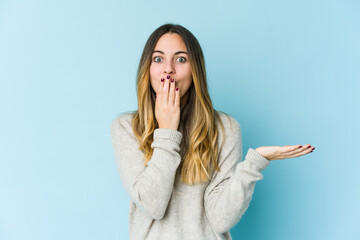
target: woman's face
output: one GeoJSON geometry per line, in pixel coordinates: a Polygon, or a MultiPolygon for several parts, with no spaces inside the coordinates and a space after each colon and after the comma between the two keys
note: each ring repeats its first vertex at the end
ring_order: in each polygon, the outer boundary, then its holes
{"type": "Polygon", "coordinates": [[[163,82],[161,82],[161,78],[166,79],[167,75],[170,75],[170,77],[175,79],[175,87],[178,87],[180,92],[180,97],[183,97],[187,92],[190,87],[192,82],[192,78],[189,58],[187,52],[185,44],[180,35],[176,33],[166,33],[160,37],[156,45],[152,54],[152,61],[150,67],[150,79],[151,85],[155,92],[158,93],[159,87],[163,85],[163,82]]]}

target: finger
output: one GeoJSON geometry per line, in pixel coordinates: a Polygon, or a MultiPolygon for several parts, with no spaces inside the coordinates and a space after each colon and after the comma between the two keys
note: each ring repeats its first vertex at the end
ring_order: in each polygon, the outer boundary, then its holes
{"type": "Polygon", "coordinates": [[[162,91],[162,103],[163,103],[167,104],[168,103],[169,87],[169,79],[166,78],[164,84],[162,91]]]}
{"type": "Polygon", "coordinates": [[[162,99],[162,93],[164,85],[165,79],[162,78],[160,81],[160,83],[158,87],[157,95],[157,99],[156,99],[158,103],[161,103],[162,99]]]}
{"type": "Polygon", "coordinates": [[[289,152],[292,154],[295,153],[293,154],[305,151],[310,147],[312,146],[309,144],[307,144],[303,146],[301,145],[296,145],[294,146],[298,146],[300,147],[295,147],[293,151],[289,152]]]}
{"type": "Polygon", "coordinates": [[[305,148],[300,148],[301,145],[287,145],[280,147],[281,151],[281,154],[283,158],[290,158],[294,156],[294,155],[299,153],[305,150],[303,149],[305,148]]]}
{"type": "Polygon", "coordinates": [[[310,146],[312,145],[305,145],[308,147],[302,148],[299,149],[303,149],[297,152],[292,152],[294,153],[288,154],[288,156],[286,157],[291,158],[300,156],[310,153],[313,149],[314,148],[310,146]]]}
{"type": "Polygon", "coordinates": [[[280,146],[280,150],[283,154],[287,154],[292,152],[298,149],[299,149],[299,145],[286,145],[281,147],[280,146]]]}
{"type": "Polygon", "coordinates": [[[287,145],[282,147],[283,149],[283,153],[291,153],[300,152],[306,149],[312,145],[309,144],[307,144],[303,146],[301,145],[287,145]]]}
{"type": "Polygon", "coordinates": [[[178,108],[180,105],[180,91],[178,87],[176,87],[175,92],[175,106],[174,104],[175,108],[178,108]]]}
{"type": "MultiPolygon", "coordinates": [[[[303,151],[305,148],[301,145],[292,145],[292,150],[288,153],[295,153],[303,151]]],[[[306,146],[308,145],[303,145],[306,146]]]]}
{"type": "Polygon", "coordinates": [[[172,105],[174,105],[175,97],[175,80],[172,78],[171,77],[170,84],[169,99],[169,103],[172,105]]]}
{"type": "Polygon", "coordinates": [[[312,152],[312,148],[309,148],[301,152],[290,155],[288,158],[292,158],[302,156],[307,154],[311,152],[312,152]]]}

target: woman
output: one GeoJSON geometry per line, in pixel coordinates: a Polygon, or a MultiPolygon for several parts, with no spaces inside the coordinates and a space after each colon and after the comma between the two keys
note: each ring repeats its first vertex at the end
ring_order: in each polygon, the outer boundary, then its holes
{"type": "Polygon", "coordinates": [[[166,24],[156,29],[151,35],[145,45],[138,68],[137,81],[138,110],[121,114],[113,122],[111,128],[112,141],[117,165],[121,181],[130,198],[129,233],[131,239],[182,239],[231,239],[229,230],[238,222],[250,204],[256,181],[263,179],[261,171],[269,165],[271,160],[290,158],[301,156],[310,152],[315,148],[310,145],[267,146],[254,149],[250,148],[242,162],[242,152],[241,131],[239,123],[230,115],[214,110],[208,93],[203,53],[197,40],[190,31],[180,25],[166,24]]]}

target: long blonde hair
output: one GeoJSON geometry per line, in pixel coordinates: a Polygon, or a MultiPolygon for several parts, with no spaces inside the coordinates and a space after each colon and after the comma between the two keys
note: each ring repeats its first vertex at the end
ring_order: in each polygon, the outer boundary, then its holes
{"type": "MultiPolygon", "coordinates": [[[[208,182],[211,178],[214,170],[220,171],[218,164],[219,149],[218,142],[219,134],[217,124],[219,122],[224,136],[225,131],[218,112],[213,109],[212,103],[208,92],[204,59],[201,47],[194,35],[188,30],[180,25],[168,24],[164,24],[158,28],[151,34],[144,47],[138,68],[136,85],[138,104],[138,110],[133,113],[132,126],[134,133],[140,144],[139,149],[144,152],[145,156],[144,166],[147,166],[147,162],[151,160],[153,152],[151,145],[153,141],[153,132],[159,126],[155,117],[155,92],[152,88],[150,82],[150,68],[152,53],[159,38],[166,33],[177,33],[182,37],[187,49],[191,67],[192,77],[192,83],[188,91],[189,96],[187,101],[189,112],[186,117],[184,123],[183,138],[186,147],[185,152],[177,171],[177,174],[181,174],[181,181],[189,185],[208,182]]],[[[224,142],[224,137],[222,142],[220,150],[224,142]]]]}

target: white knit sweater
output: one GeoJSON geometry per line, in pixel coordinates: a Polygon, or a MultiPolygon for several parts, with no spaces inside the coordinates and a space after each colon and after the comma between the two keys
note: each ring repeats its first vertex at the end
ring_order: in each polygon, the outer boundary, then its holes
{"type": "MultiPolygon", "coordinates": [[[[166,129],[156,129],[153,134],[153,142],[151,146],[154,150],[151,160],[144,167],[144,154],[138,149],[139,145],[131,127],[132,113],[123,113],[115,118],[111,126],[111,134],[116,163],[121,181],[124,188],[130,197],[129,222],[129,240],[136,240],[207,240],[232,239],[229,231],[240,219],[248,207],[257,181],[263,179],[262,172],[271,162],[251,148],[247,152],[244,161],[242,161],[242,150],[241,129],[239,124],[232,116],[218,111],[225,128],[225,141],[218,160],[220,172],[215,171],[210,182],[193,185],[188,185],[180,182],[180,175],[176,171],[182,159],[180,148],[185,148],[182,144],[182,121],[178,130],[166,129]]],[[[220,138],[218,139],[219,147],[223,138],[221,128],[219,127],[220,138]]]]}

